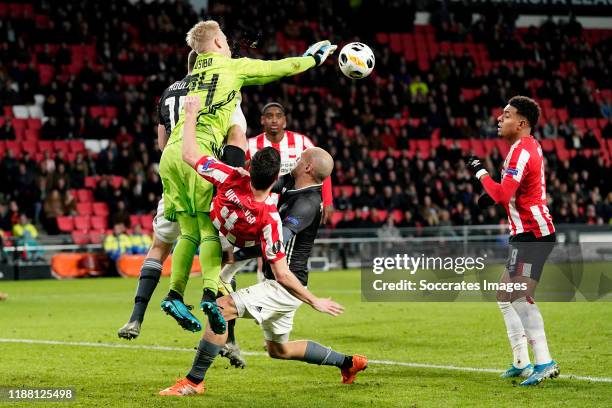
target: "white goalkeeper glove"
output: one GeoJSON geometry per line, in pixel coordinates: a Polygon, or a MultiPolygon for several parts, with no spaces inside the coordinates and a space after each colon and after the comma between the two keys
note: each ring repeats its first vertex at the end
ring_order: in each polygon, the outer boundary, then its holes
{"type": "Polygon", "coordinates": [[[329,40],[325,40],[316,43],[310,46],[302,56],[312,56],[315,60],[317,66],[323,64],[328,57],[337,49],[337,45],[332,45],[329,40]]]}

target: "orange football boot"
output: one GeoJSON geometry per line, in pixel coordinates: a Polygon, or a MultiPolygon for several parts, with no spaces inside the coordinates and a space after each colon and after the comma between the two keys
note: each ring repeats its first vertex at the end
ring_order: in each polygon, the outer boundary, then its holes
{"type": "Polygon", "coordinates": [[[203,394],[205,390],[204,382],[203,380],[200,384],[196,384],[186,378],[181,378],[183,379],[178,379],[176,383],[172,386],[165,389],[159,392],[159,395],[164,396],[185,396],[192,395],[203,394]]]}
{"type": "Polygon", "coordinates": [[[356,377],[357,373],[366,369],[368,364],[368,361],[366,357],[361,355],[352,355],[353,366],[349,368],[341,369],[342,383],[347,384],[352,384],[356,377]]]}

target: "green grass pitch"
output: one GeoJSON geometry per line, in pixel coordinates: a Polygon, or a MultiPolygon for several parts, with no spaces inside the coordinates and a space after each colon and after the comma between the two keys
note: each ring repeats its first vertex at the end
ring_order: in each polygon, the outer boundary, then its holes
{"type": "MultiPolygon", "coordinates": [[[[149,308],[141,337],[131,343],[118,339],[115,332],[129,317],[137,280],[110,278],[67,281],[2,282],[0,290],[9,293],[9,300],[0,303],[0,338],[122,344],[130,348],[116,348],[61,344],[25,344],[2,340],[0,344],[0,387],[75,387],[77,396],[68,406],[115,407],[123,406],[146,407],[199,406],[224,407],[450,407],[494,406],[499,407],[610,406],[612,399],[612,383],[569,378],[546,381],[538,387],[519,388],[513,381],[500,379],[496,373],[466,371],[372,363],[353,385],[342,385],[337,368],[314,366],[299,362],[272,360],[263,354],[262,335],[258,326],[250,320],[240,320],[237,326],[238,340],[244,350],[258,353],[247,357],[248,367],[244,370],[233,369],[220,357],[208,372],[206,395],[181,398],[157,397],[157,392],[185,374],[191,365],[194,352],[143,349],[130,346],[150,345],[191,348],[197,345],[199,335],[185,332],[159,310],[159,303],[168,288],[168,280],[162,279],[149,308]]],[[[342,316],[335,318],[320,314],[305,305],[297,312],[292,339],[309,338],[343,352],[366,354],[370,359],[504,370],[512,360],[503,322],[495,303],[361,303],[359,274],[356,270],[311,274],[310,288],[320,296],[331,296],[347,308],[342,316]]],[[[551,350],[564,375],[601,378],[612,378],[612,303],[541,303],[551,350]]],[[[187,302],[197,303],[201,279],[191,278],[187,302]]],[[[254,282],[254,275],[240,275],[239,286],[243,287],[254,282]]],[[[6,406],[42,406],[47,404],[10,403],[6,406]]]]}

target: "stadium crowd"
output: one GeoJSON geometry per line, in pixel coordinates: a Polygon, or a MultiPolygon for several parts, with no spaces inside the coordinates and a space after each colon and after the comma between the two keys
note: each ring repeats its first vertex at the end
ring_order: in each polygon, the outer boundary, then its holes
{"type": "MultiPolygon", "coordinates": [[[[41,140],[91,139],[111,141],[100,152],[55,152],[1,151],[0,228],[10,232],[23,212],[51,233],[58,233],[56,217],[78,214],[73,190],[85,188],[87,177],[102,176],[93,190],[95,200],[109,204],[109,227],[121,223],[129,227],[131,214],[153,214],[162,190],[156,167],[161,154],[156,141],[156,101],[167,86],[186,75],[185,29],[201,17],[219,19],[235,42],[236,52],[253,57],[277,58],[300,54],[311,41],[324,37],[342,44],[358,38],[374,48],[378,62],[372,78],[356,82],[342,76],[334,63],[264,88],[244,89],[242,106],[250,126],[248,137],[260,133],[259,112],[265,102],[277,99],[287,107],[289,129],[305,134],[337,158],[333,181],[336,187],[334,205],[342,213],[337,228],[382,226],[385,212],[399,210],[398,226],[436,225],[443,226],[506,222],[495,206],[482,214],[475,203],[480,192],[469,177],[461,160],[468,153],[460,142],[466,139],[497,139],[496,113],[515,93],[550,101],[534,135],[541,140],[563,140],[562,147],[546,151],[550,208],[556,223],[612,223],[612,188],[605,175],[610,171],[612,128],[611,79],[612,37],[589,37],[573,17],[561,25],[550,20],[524,31],[515,28],[516,14],[483,14],[479,19],[460,8],[432,8],[430,26],[414,26],[415,7],[409,2],[365,1],[351,9],[350,2],[235,1],[230,4],[210,0],[209,14],[200,16],[185,2],[67,1],[57,5],[45,0],[32,0],[33,9],[0,21],[0,106],[34,105],[37,93],[43,95],[42,111],[47,119],[39,130],[41,140]],[[401,16],[369,31],[361,22],[373,15],[401,16]],[[398,47],[392,33],[408,33],[400,38],[416,42],[415,49],[398,47]],[[422,40],[440,49],[422,54],[422,40]],[[440,142],[414,146],[414,140],[435,140],[440,142]],[[111,183],[111,176],[122,176],[120,184],[111,183]]],[[[19,136],[9,116],[0,121],[0,143],[19,136]]],[[[496,146],[487,157],[488,168],[499,171],[504,158],[496,146]]]]}

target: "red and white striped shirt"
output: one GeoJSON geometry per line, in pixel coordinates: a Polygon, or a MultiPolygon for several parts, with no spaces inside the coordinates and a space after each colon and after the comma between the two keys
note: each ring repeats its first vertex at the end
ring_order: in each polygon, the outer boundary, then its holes
{"type": "Polygon", "coordinates": [[[506,210],[510,226],[510,234],[515,235],[527,232],[531,232],[537,237],[547,236],[555,232],[552,217],[547,206],[545,174],[543,153],[540,145],[533,136],[519,138],[512,146],[503,164],[501,183],[495,183],[489,175],[482,178],[482,183],[487,193],[498,203],[503,204],[506,210]]]}
{"type": "MultiPolygon", "coordinates": [[[[265,147],[273,147],[281,154],[281,165],[280,174],[281,176],[290,172],[295,166],[302,152],[308,148],[315,147],[313,143],[307,136],[291,131],[285,131],[283,137],[279,143],[272,143],[263,133],[248,139],[248,148],[246,154],[246,160],[250,160],[255,153],[265,147]]],[[[327,177],[323,183],[322,189],[323,207],[331,205],[333,201],[331,179],[331,177],[327,177]]]]}
{"type": "Polygon", "coordinates": [[[255,201],[251,189],[249,173],[243,169],[233,168],[209,156],[203,156],[196,164],[194,168],[202,177],[217,187],[217,192],[211,203],[210,216],[213,225],[234,245],[240,247],[247,247],[261,244],[263,256],[268,262],[273,263],[285,257],[282,234],[282,223],[276,207],[265,202],[255,201]]]}

